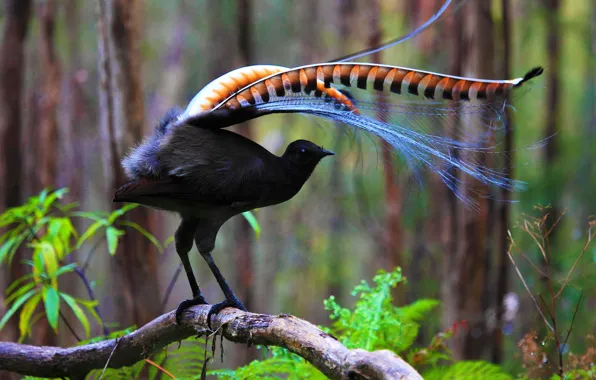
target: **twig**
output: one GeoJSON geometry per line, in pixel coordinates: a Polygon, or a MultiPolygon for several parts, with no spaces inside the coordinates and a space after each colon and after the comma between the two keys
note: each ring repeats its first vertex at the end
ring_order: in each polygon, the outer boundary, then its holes
{"type": "Polygon", "coordinates": [[[176,377],[171,373],[161,366],[149,359],[145,359],[145,363],[146,362],[155,367],[159,370],[166,374],[168,376],[173,379],[176,379],[176,377]]]}
{"type": "Polygon", "coordinates": [[[106,370],[107,369],[110,362],[114,353],[118,346],[120,342],[120,340],[118,339],[116,339],[116,343],[113,348],[104,366],[101,374],[99,378],[101,380],[103,377],[106,370]]]}
{"type": "Polygon", "coordinates": [[[592,233],[591,228],[590,228],[588,232],[588,239],[582,250],[575,261],[571,268],[568,272],[563,282],[561,287],[555,296],[557,299],[567,285],[569,281],[569,278],[571,274],[575,269],[575,268],[590,244],[596,233],[592,233]]]}
{"type": "Polygon", "coordinates": [[[574,323],[577,313],[579,309],[579,305],[580,305],[583,294],[583,290],[580,294],[580,296],[575,309],[570,326],[564,341],[564,344],[567,344],[567,342],[571,333],[574,323]]]}
{"type": "MultiPolygon", "coordinates": [[[[513,258],[510,250],[508,250],[507,253],[510,260],[516,272],[527,292],[531,298],[539,313],[543,319],[548,328],[552,331],[555,331],[551,325],[542,311],[532,292],[530,290],[514,259],[513,258]]],[[[509,231],[510,238],[513,242],[513,240],[509,231]]]]}

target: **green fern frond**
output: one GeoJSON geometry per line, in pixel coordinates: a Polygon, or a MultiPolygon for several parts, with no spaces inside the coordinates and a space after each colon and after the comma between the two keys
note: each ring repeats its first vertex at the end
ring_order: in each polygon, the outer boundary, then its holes
{"type": "Polygon", "coordinates": [[[501,380],[510,380],[514,378],[511,375],[503,371],[502,368],[495,364],[484,361],[461,361],[448,366],[437,367],[422,374],[424,379],[429,380],[476,380],[480,379],[501,380]]]}
{"type": "MultiPolygon", "coordinates": [[[[178,342],[168,346],[165,360],[161,365],[179,379],[196,378],[200,378],[200,377],[206,357],[205,348],[205,339],[201,338],[196,340],[188,341],[183,341],[179,346],[178,342]]],[[[208,346],[207,351],[211,349],[209,344],[208,346]]],[[[163,376],[160,378],[164,379],[167,378],[163,376]]],[[[212,353],[208,352],[209,356],[212,353]]]]}

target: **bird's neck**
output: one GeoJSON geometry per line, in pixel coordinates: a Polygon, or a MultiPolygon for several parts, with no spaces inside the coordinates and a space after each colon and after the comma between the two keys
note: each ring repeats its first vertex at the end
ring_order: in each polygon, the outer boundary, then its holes
{"type": "Polygon", "coordinates": [[[285,161],[284,166],[285,171],[288,181],[295,192],[294,194],[298,192],[304,184],[309,178],[316,167],[316,162],[312,166],[298,165],[294,164],[288,161],[285,161]]]}

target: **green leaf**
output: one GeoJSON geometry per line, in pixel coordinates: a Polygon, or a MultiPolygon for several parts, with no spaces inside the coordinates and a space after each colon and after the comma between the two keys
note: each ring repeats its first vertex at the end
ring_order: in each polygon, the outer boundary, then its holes
{"type": "Polygon", "coordinates": [[[5,294],[9,294],[17,287],[23,282],[33,278],[33,274],[29,273],[20,277],[11,283],[9,287],[5,290],[5,294]]]}
{"type": "Polygon", "coordinates": [[[70,240],[71,236],[77,237],[77,233],[69,218],[61,217],[63,218],[52,218],[49,223],[47,236],[53,239],[56,238],[63,244],[68,247],[70,240]]]}
{"type": "Polygon", "coordinates": [[[4,260],[5,259],[15,243],[18,236],[14,236],[10,238],[0,246],[0,264],[2,264],[4,260]]]}
{"type": "Polygon", "coordinates": [[[260,238],[261,230],[260,224],[254,215],[251,211],[249,211],[242,213],[242,214],[248,222],[253,230],[254,230],[257,241],[260,238]]]}
{"type": "Polygon", "coordinates": [[[62,204],[56,206],[62,212],[66,214],[67,213],[71,210],[79,206],[79,202],[75,202],[77,201],[66,204],[62,205],[62,204]]]}
{"type": "Polygon", "coordinates": [[[56,273],[56,277],[57,277],[65,273],[73,272],[77,266],[75,263],[71,263],[60,267],[57,271],[56,273]]]}
{"type": "Polygon", "coordinates": [[[21,297],[22,295],[35,287],[35,283],[31,282],[20,287],[13,293],[4,300],[5,304],[9,304],[14,300],[21,297]]]}
{"type": "Polygon", "coordinates": [[[121,208],[116,210],[111,213],[107,219],[109,224],[113,224],[116,219],[123,215],[127,212],[139,206],[139,204],[129,203],[131,204],[127,204],[121,208]]]}
{"type": "Polygon", "coordinates": [[[144,236],[157,248],[160,253],[163,253],[163,248],[157,239],[148,231],[135,222],[127,221],[120,221],[119,224],[121,225],[130,227],[134,229],[140,233],[144,236]]]}
{"type": "Polygon", "coordinates": [[[9,253],[8,254],[8,264],[11,265],[15,254],[17,250],[25,240],[28,236],[28,232],[23,232],[17,236],[14,243],[11,248],[9,253]]]}
{"type": "Polygon", "coordinates": [[[14,211],[13,213],[13,209],[9,209],[0,215],[0,228],[1,228],[13,223],[19,222],[19,221],[16,217],[14,211]]]}
{"type": "Polygon", "coordinates": [[[20,339],[21,340],[26,336],[28,331],[31,324],[32,319],[31,317],[41,298],[41,294],[37,293],[26,302],[21,311],[19,323],[20,339]]]}
{"type": "Polygon", "coordinates": [[[84,306],[87,310],[94,318],[97,322],[98,324],[103,326],[103,322],[95,310],[95,307],[100,303],[96,300],[86,300],[78,298],[74,298],[80,305],[84,306]]]}
{"type": "Polygon", "coordinates": [[[44,287],[42,293],[44,301],[46,311],[46,315],[49,323],[55,332],[57,332],[58,324],[59,308],[60,300],[58,292],[55,288],[51,287],[44,287]]]}
{"type": "Polygon", "coordinates": [[[175,241],[175,237],[173,236],[168,237],[164,242],[163,245],[164,249],[165,248],[169,246],[169,245],[175,241]]]}
{"type": "Polygon", "coordinates": [[[414,302],[408,305],[403,306],[399,308],[400,316],[403,320],[414,321],[420,321],[428,317],[428,314],[435,308],[439,305],[439,301],[432,299],[419,299],[414,302]]]}
{"type": "Polygon", "coordinates": [[[0,247],[0,265],[8,257],[8,264],[10,265],[13,257],[17,250],[28,235],[28,231],[24,231],[26,226],[24,225],[20,225],[3,235],[3,240],[5,240],[0,247]]]}
{"type": "Polygon", "coordinates": [[[87,338],[90,336],[90,327],[89,322],[87,317],[83,311],[79,306],[74,298],[69,295],[64,293],[60,293],[60,295],[72,310],[79,321],[82,325],[85,331],[85,334],[87,338]]]}
{"type": "Polygon", "coordinates": [[[465,380],[482,379],[509,380],[514,378],[504,371],[498,365],[483,361],[460,361],[448,367],[437,367],[423,374],[423,378],[427,380],[441,379],[442,380],[465,380]]]}
{"type": "Polygon", "coordinates": [[[12,316],[21,306],[22,305],[38,291],[38,289],[33,289],[28,292],[16,300],[14,304],[11,307],[6,313],[0,321],[0,330],[3,330],[2,329],[6,323],[12,316]]]}
{"type": "Polygon", "coordinates": [[[91,219],[97,222],[104,221],[107,223],[106,217],[107,219],[108,214],[99,211],[95,212],[94,212],[75,211],[77,212],[72,212],[70,215],[77,217],[79,217],[91,219]]]}
{"type": "MultiPolygon", "coordinates": [[[[52,282],[52,286],[57,290],[57,271],[59,266],[58,262],[58,258],[53,246],[47,241],[43,241],[39,243],[35,243],[31,244],[36,250],[33,258],[35,262],[40,259],[35,256],[41,256],[42,261],[43,265],[46,269],[45,273],[52,282]]],[[[37,267],[36,269],[40,270],[40,274],[45,272],[41,268],[37,267]]]]}
{"type": "Polygon", "coordinates": [[[39,199],[41,201],[44,208],[45,210],[49,209],[49,207],[53,205],[56,200],[56,199],[60,199],[68,192],[68,188],[62,188],[53,192],[44,200],[39,199]]]}
{"type": "Polygon", "coordinates": [[[109,224],[106,221],[102,219],[90,225],[86,231],[81,236],[77,242],[76,247],[77,249],[81,247],[83,243],[91,237],[94,236],[98,229],[109,224]]]}
{"type": "Polygon", "coordinates": [[[125,235],[124,234],[124,232],[114,227],[110,226],[106,228],[106,237],[108,245],[108,249],[111,256],[115,255],[117,249],[119,236],[125,235]]]}
{"type": "Polygon", "coordinates": [[[39,197],[34,197],[33,200],[38,204],[43,204],[47,197],[48,192],[48,188],[44,188],[38,196],[39,197]]]}

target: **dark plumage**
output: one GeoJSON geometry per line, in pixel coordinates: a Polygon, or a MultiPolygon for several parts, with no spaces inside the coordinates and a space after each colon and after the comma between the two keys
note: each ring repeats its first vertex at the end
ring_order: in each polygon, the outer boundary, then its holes
{"type": "Polygon", "coordinates": [[[182,221],[175,235],[176,249],[184,265],[193,294],[193,299],[181,302],[177,311],[178,322],[183,309],[191,305],[206,303],[195,280],[188,258],[188,253],[192,247],[193,237],[199,251],[209,265],[227,299],[211,308],[210,315],[228,306],[245,309],[229,287],[213,261],[210,254],[214,247],[216,236],[221,226],[231,217],[246,211],[277,204],[291,199],[301,188],[322,158],[333,153],[305,140],[298,140],[291,143],[281,157],[275,156],[255,142],[235,133],[226,130],[202,128],[176,122],[180,110],[174,109],[168,112],[156,130],[155,134],[131,151],[122,162],[130,181],[116,191],[114,201],[138,203],[149,207],[177,212],[181,215],[182,221]]]}

